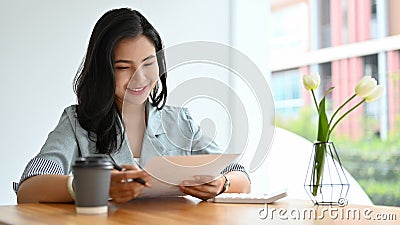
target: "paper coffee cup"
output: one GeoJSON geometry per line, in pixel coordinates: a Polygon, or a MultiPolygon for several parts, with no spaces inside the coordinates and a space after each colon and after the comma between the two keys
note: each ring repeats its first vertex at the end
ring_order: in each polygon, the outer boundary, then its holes
{"type": "Polygon", "coordinates": [[[110,174],[113,167],[112,163],[108,159],[107,157],[99,156],[93,156],[89,157],[77,158],[73,166],[75,200],[76,210],[77,214],[96,214],[107,213],[108,209],[108,204],[110,181],[110,174]]]}

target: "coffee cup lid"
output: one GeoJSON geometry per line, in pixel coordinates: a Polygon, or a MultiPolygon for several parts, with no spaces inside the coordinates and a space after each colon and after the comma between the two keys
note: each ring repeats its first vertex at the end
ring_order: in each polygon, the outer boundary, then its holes
{"type": "Polygon", "coordinates": [[[108,157],[102,156],[89,156],[87,157],[80,157],[75,160],[74,167],[88,167],[86,166],[95,167],[100,167],[106,169],[111,169],[113,168],[113,164],[110,161],[108,157]]]}

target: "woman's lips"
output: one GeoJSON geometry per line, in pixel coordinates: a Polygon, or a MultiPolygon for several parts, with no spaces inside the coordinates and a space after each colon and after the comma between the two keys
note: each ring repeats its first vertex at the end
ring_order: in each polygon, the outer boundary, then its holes
{"type": "Polygon", "coordinates": [[[127,88],[127,90],[130,94],[135,95],[141,95],[146,92],[148,86],[143,86],[145,87],[133,88],[127,88]]]}

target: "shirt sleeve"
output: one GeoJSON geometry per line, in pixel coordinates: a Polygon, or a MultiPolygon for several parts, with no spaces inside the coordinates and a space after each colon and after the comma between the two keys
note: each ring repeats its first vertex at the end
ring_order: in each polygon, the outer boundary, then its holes
{"type": "Polygon", "coordinates": [[[70,115],[75,111],[67,108],[63,113],[58,124],[53,131],[49,133],[48,138],[38,154],[32,159],[29,162],[25,168],[20,180],[19,183],[13,183],[14,192],[18,192],[19,185],[23,183],[27,179],[34,176],[47,174],[64,175],[68,175],[70,172],[71,164],[74,158],[79,154],[78,145],[76,139],[74,130],[76,126],[71,125],[70,115]]]}
{"type": "Polygon", "coordinates": [[[230,172],[234,171],[238,171],[244,173],[250,182],[251,182],[250,176],[249,175],[245,168],[241,164],[237,163],[233,163],[229,165],[225,168],[225,169],[221,171],[221,174],[225,174],[224,175],[230,172]]]}

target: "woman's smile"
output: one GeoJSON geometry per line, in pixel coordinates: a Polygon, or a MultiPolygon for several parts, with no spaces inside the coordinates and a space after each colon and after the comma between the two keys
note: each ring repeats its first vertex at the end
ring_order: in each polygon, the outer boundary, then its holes
{"type": "Polygon", "coordinates": [[[147,85],[143,87],[133,88],[129,88],[128,86],[127,91],[127,92],[133,95],[141,95],[146,92],[147,88],[148,90],[148,85],[147,85]]]}

